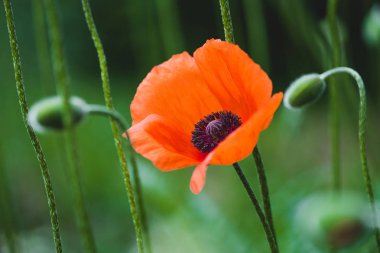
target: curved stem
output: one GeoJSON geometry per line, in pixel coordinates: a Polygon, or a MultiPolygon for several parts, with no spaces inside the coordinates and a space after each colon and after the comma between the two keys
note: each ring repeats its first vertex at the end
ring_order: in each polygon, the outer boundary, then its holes
{"type": "Polygon", "coordinates": [[[107,108],[107,107],[100,105],[93,105],[93,104],[88,106],[87,113],[94,115],[100,115],[109,117],[114,120],[116,121],[119,126],[123,131],[127,129],[127,124],[123,116],[118,112],[114,110],[112,111],[107,108]]]}
{"type": "Polygon", "coordinates": [[[254,148],[253,155],[255,162],[259,179],[263,201],[264,207],[265,217],[266,215],[267,220],[273,234],[274,239],[277,244],[277,240],[276,233],[273,221],[271,205],[270,198],[269,189],[267,181],[264,167],[260,153],[258,148],[256,144],[256,147],[254,148]]]}
{"type": "Polygon", "coordinates": [[[233,166],[239,177],[251,201],[262,224],[272,253],[277,253],[279,252],[276,244],[275,238],[268,223],[257,198],[254,192],[245,176],[238,163],[234,163],[233,166]]]}
{"type": "Polygon", "coordinates": [[[49,211],[54,242],[55,244],[55,249],[57,253],[62,253],[62,248],[59,224],[58,214],[56,206],[53,187],[51,181],[49,169],[46,160],[45,156],[39,141],[34,131],[31,126],[28,125],[27,116],[29,109],[26,97],[22,73],[20,56],[14,22],[13,14],[10,2],[10,0],[3,0],[5,9],[8,32],[15,75],[16,85],[23,121],[34,149],[35,150],[40,167],[48,201],[49,211]]]}
{"type": "MultiPolygon", "coordinates": [[[[117,125],[117,119],[110,117],[110,121],[115,141],[115,145],[121,166],[124,178],[125,187],[127,192],[129,202],[133,221],[135,228],[138,250],[140,253],[144,252],[144,246],[142,233],[142,229],[141,218],[136,207],[136,201],[132,186],[130,174],[128,168],[127,162],[122,145],[121,139],[117,125]]],[[[106,105],[107,109],[112,112],[114,111],[114,107],[112,101],[111,91],[109,81],[108,71],[106,58],[102,44],[99,35],[97,31],[88,0],[82,0],[82,5],[88,27],[98,55],[101,73],[103,91],[106,105]]],[[[135,180],[139,179],[137,175],[137,168],[133,167],[135,174],[135,180]]],[[[141,192],[137,192],[140,196],[141,199],[141,192]]],[[[143,208],[141,205],[140,210],[143,208]]]]}
{"type": "Polygon", "coordinates": [[[68,162],[68,173],[70,177],[69,181],[74,200],[74,211],[76,216],[79,229],[85,252],[91,253],[96,252],[96,246],[84,200],[83,194],[81,188],[78,172],[79,168],[79,159],[77,150],[75,130],[73,124],[71,115],[72,111],[70,104],[70,97],[71,95],[69,83],[69,77],[64,57],[62,37],[59,25],[58,11],[55,0],[44,0],[48,28],[51,44],[52,61],[57,90],[63,100],[63,119],[64,125],[67,130],[64,135],[65,139],[65,145],[68,162]]]}
{"type": "MultiPolygon", "coordinates": [[[[330,130],[331,138],[331,156],[332,178],[332,184],[334,190],[341,190],[341,176],[340,153],[340,123],[338,109],[339,104],[338,101],[338,94],[335,80],[331,80],[331,84],[329,87],[330,98],[329,113],[330,130]]],[[[332,43],[332,49],[333,53],[332,62],[332,67],[338,67],[341,63],[341,53],[340,42],[337,23],[336,17],[337,5],[338,0],[329,0],[327,8],[327,16],[329,27],[332,43]]]]}
{"type": "Polygon", "coordinates": [[[376,210],[374,194],[373,189],[372,182],[368,166],[367,157],[365,138],[366,128],[366,112],[367,108],[366,101],[366,93],[364,83],[360,75],[354,70],[350,68],[346,67],[339,67],[325,72],[320,75],[321,79],[325,79],[335,74],[341,73],[345,73],[351,75],[355,80],[357,84],[359,92],[359,100],[360,98],[359,107],[359,129],[358,134],[359,138],[360,152],[361,164],[363,176],[364,177],[366,190],[368,195],[371,207],[373,217],[375,233],[376,240],[378,251],[380,253],[380,233],[377,219],[377,214],[376,210]]]}

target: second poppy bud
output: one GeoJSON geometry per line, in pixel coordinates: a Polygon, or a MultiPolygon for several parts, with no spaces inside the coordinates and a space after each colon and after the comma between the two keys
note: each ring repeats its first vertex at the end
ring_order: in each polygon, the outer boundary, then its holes
{"type": "Polygon", "coordinates": [[[325,81],[321,78],[319,74],[312,73],[314,74],[310,74],[304,75],[292,82],[288,89],[286,91],[284,95],[284,103],[286,107],[290,109],[294,109],[301,108],[310,104],[316,101],[322,95],[324,91],[326,86],[325,81]]]}

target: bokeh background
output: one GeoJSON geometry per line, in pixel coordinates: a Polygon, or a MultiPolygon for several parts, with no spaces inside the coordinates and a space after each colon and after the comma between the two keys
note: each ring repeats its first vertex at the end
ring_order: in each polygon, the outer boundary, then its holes
{"type": "MultiPolygon", "coordinates": [[[[138,158],[153,248],[153,252],[185,253],[200,252],[269,252],[261,225],[232,166],[210,166],[206,188],[197,197],[189,191],[189,180],[192,172],[191,168],[165,173],[157,171],[148,160],[138,158]]],[[[117,110],[130,120],[129,107],[137,86],[152,67],[168,59],[171,55],[185,51],[192,52],[210,38],[224,38],[218,1],[144,0],[115,0],[111,1],[91,1],[94,16],[107,56],[114,102],[117,110]]],[[[328,97],[326,93],[319,102],[302,111],[289,111],[281,106],[269,128],[261,135],[259,144],[269,180],[275,222],[279,235],[282,252],[320,252],[297,234],[298,229],[294,222],[296,204],[314,193],[331,190],[331,164],[329,132],[328,97]]],[[[275,91],[284,91],[290,82],[302,74],[327,70],[332,64],[331,40],[326,19],[327,1],[313,0],[232,0],[231,7],[236,43],[267,71],[273,82],[275,91]]],[[[7,217],[0,211],[0,252],[8,252],[4,232],[5,218],[12,222],[19,252],[53,252],[54,247],[51,235],[48,211],[43,185],[37,161],[23,124],[17,98],[4,11],[0,8],[0,188],[3,203],[10,213],[7,217]]],[[[132,221],[110,126],[107,119],[94,116],[87,119],[77,128],[80,159],[80,174],[84,195],[99,252],[137,252],[132,221]]],[[[379,197],[380,137],[379,133],[380,79],[380,11],[374,7],[376,1],[339,1],[337,12],[342,49],[342,64],[353,67],[361,74],[366,84],[369,103],[367,136],[370,168],[374,179],[376,192],[379,197]]],[[[49,45],[43,13],[39,8],[40,0],[27,1],[12,1],[29,105],[45,97],[56,94],[49,53],[49,45]]],[[[80,1],[58,1],[66,61],[68,65],[73,93],[91,103],[104,104],[97,56],[86,25],[80,1]]],[[[364,194],[363,180],[361,176],[357,129],[358,96],[355,84],[348,78],[337,78],[341,144],[341,158],[344,188],[364,194]]],[[[82,252],[68,185],[67,164],[60,132],[39,136],[49,164],[58,206],[64,252],[82,252]]],[[[255,190],[259,191],[253,160],[251,156],[241,163],[255,190]]],[[[369,240],[360,250],[355,252],[371,252],[373,240],[369,240]]]]}

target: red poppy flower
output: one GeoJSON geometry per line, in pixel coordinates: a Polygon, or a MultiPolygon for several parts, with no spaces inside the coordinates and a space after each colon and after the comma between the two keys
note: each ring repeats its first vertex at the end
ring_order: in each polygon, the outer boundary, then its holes
{"type": "Polygon", "coordinates": [[[257,142],[259,135],[269,124],[282,99],[282,93],[278,93],[272,96],[272,83],[264,71],[256,64],[236,45],[218,40],[208,40],[202,47],[197,49],[192,57],[186,52],[174,56],[167,61],[153,68],[139,86],[131,105],[131,112],[133,121],[132,126],[128,131],[131,142],[136,151],[153,162],[156,167],[163,171],[175,170],[189,166],[196,165],[189,185],[193,193],[198,194],[203,187],[206,179],[206,171],[209,164],[217,164],[226,165],[234,163],[243,159],[251,153],[257,142]]]}

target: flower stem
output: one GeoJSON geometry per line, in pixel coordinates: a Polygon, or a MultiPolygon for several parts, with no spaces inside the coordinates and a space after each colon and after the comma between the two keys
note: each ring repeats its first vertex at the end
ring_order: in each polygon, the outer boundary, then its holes
{"type": "Polygon", "coordinates": [[[320,75],[321,79],[325,79],[335,74],[342,73],[350,74],[349,75],[354,78],[357,84],[359,92],[359,100],[360,98],[359,107],[359,128],[358,132],[360,149],[360,154],[362,171],[365,183],[365,186],[368,196],[371,207],[374,224],[375,235],[378,251],[380,253],[380,233],[378,223],[378,219],[376,210],[374,194],[373,189],[372,182],[368,166],[367,157],[365,138],[366,130],[366,112],[367,108],[366,101],[366,93],[364,83],[360,75],[354,70],[350,68],[346,67],[338,67],[325,72],[320,75]]]}
{"type": "Polygon", "coordinates": [[[254,192],[245,176],[238,163],[234,163],[233,166],[239,177],[251,201],[257,213],[262,224],[272,253],[279,253],[275,238],[264,214],[257,198],[254,192]]]}
{"type": "MultiPolygon", "coordinates": [[[[331,142],[331,157],[332,177],[332,181],[333,189],[337,191],[341,189],[341,176],[340,153],[340,123],[338,109],[339,104],[338,101],[338,94],[335,79],[332,79],[329,88],[330,97],[329,111],[329,115],[331,142]]],[[[329,0],[327,8],[327,16],[332,42],[332,48],[333,54],[332,63],[332,67],[338,67],[341,63],[341,53],[340,42],[337,23],[336,17],[337,5],[338,0],[329,0]]]]}
{"type": "Polygon", "coordinates": [[[264,207],[265,217],[266,215],[267,220],[272,232],[274,239],[277,244],[277,240],[276,233],[273,221],[271,205],[270,198],[269,189],[267,181],[264,167],[260,153],[258,148],[257,145],[254,149],[253,154],[256,166],[260,184],[264,207]]]}
{"type": "Polygon", "coordinates": [[[162,50],[164,53],[165,57],[171,56],[175,52],[177,52],[183,49],[185,44],[184,39],[184,35],[182,32],[183,30],[180,25],[181,24],[178,11],[177,12],[178,6],[177,8],[178,1],[172,0],[154,0],[155,9],[157,10],[156,14],[157,14],[156,20],[158,25],[157,29],[158,29],[162,39],[162,50]]]}
{"type": "Polygon", "coordinates": [[[328,0],[327,13],[327,17],[332,41],[333,59],[333,65],[339,65],[341,61],[341,48],[339,35],[337,19],[336,18],[337,6],[338,0],[328,0]]]}
{"type": "Polygon", "coordinates": [[[58,216],[53,188],[48,167],[45,156],[39,141],[34,131],[27,121],[27,116],[29,108],[27,102],[24,85],[21,66],[20,54],[18,49],[18,45],[14,21],[10,0],[3,0],[5,9],[8,32],[15,75],[16,85],[23,121],[34,149],[35,150],[40,167],[45,188],[45,191],[47,196],[52,229],[56,252],[61,253],[62,251],[61,238],[60,233],[58,216]]]}
{"type": "Polygon", "coordinates": [[[260,64],[261,67],[268,72],[270,68],[270,60],[268,47],[269,47],[265,18],[266,13],[263,4],[264,0],[244,0],[243,3],[244,13],[244,17],[246,21],[248,37],[248,41],[250,48],[250,53],[255,56],[255,61],[260,64]]]}
{"type": "Polygon", "coordinates": [[[224,27],[225,39],[228,42],[233,43],[235,42],[234,37],[233,27],[230,13],[229,2],[228,0],[219,0],[222,18],[223,26],[224,27]]]}
{"type": "MultiPolygon", "coordinates": [[[[133,190],[130,174],[128,168],[126,157],[123,149],[121,139],[117,125],[117,120],[111,117],[110,116],[110,121],[114,137],[116,147],[123,173],[125,186],[127,193],[131,211],[132,218],[134,223],[138,250],[140,253],[144,252],[144,246],[142,233],[142,229],[141,218],[136,207],[136,201],[133,190]]],[[[88,0],[82,0],[82,5],[88,27],[98,55],[101,73],[103,91],[106,105],[107,109],[112,112],[114,111],[114,106],[113,106],[108,73],[106,57],[104,51],[99,35],[97,31],[88,0]]],[[[135,185],[137,180],[139,180],[137,168],[134,166],[135,178],[135,185]]],[[[137,192],[141,199],[141,192],[137,192]]],[[[141,205],[140,210],[143,208],[141,205]]]]}
{"type": "MultiPolygon", "coordinates": [[[[257,166],[259,172],[259,176],[264,203],[264,206],[267,217],[265,216],[253,191],[243,173],[238,163],[234,163],[233,165],[247,192],[254,206],[266,233],[267,239],[271,248],[272,252],[279,252],[278,249],[272,217],[270,204],[269,193],[264,170],[260,155],[258,149],[255,148],[254,155],[257,166]],[[258,162],[261,162],[261,165],[259,166],[258,162]]],[[[234,35],[232,21],[230,13],[229,2],[228,0],[219,0],[224,30],[226,42],[234,43],[234,35]]]]}
{"type": "Polygon", "coordinates": [[[35,37],[36,50],[38,61],[38,65],[40,77],[40,81],[42,82],[42,86],[44,90],[45,94],[50,94],[53,92],[52,85],[53,82],[51,74],[51,64],[49,58],[49,49],[45,23],[43,9],[43,0],[32,0],[33,14],[34,37],[35,37]]]}
{"type": "MultiPolygon", "coordinates": [[[[134,151],[131,147],[130,150],[130,160],[132,167],[133,171],[136,195],[136,200],[138,211],[139,212],[145,237],[146,238],[145,242],[147,243],[146,248],[147,246],[147,252],[152,252],[151,247],[149,232],[146,215],[145,206],[143,202],[142,193],[141,180],[139,177],[138,168],[134,151]]],[[[101,115],[110,117],[116,121],[119,125],[120,129],[124,130],[128,128],[125,120],[123,116],[115,110],[113,111],[108,110],[107,107],[100,105],[89,105],[87,112],[94,115],[101,115]]]]}
{"type": "Polygon", "coordinates": [[[14,253],[19,252],[18,247],[15,236],[15,226],[12,213],[12,209],[11,194],[7,180],[5,168],[0,163],[0,225],[2,225],[4,232],[7,246],[8,246],[9,253],[14,253]]]}
{"type": "Polygon", "coordinates": [[[89,105],[88,109],[87,110],[88,113],[94,115],[100,115],[109,117],[116,121],[120,128],[120,129],[124,130],[128,129],[127,124],[123,116],[118,112],[114,110],[110,111],[107,107],[100,105],[89,105]]]}
{"type": "MultiPolygon", "coordinates": [[[[148,226],[146,210],[143,199],[143,193],[141,184],[141,180],[139,174],[138,169],[135,152],[132,147],[130,144],[130,157],[134,178],[135,189],[136,193],[136,197],[137,207],[140,215],[141,223],[144,233],[146,246],[146,250],[148,253],[152,252],[151,239],[150,240],[149,226],[148,226]]],[[[128,137],[129,145],[130,143],[131,145],[130,140],[128,137]]]]}
{"type": "Polygon", "coordinates": [[[54,0],[44,0],[48,27],[51,44],[52,59],[53,67],[57,90],[63,100],[63,119],[65,127],[67,130],[64,135],[65,139],[65,145],[68,162],[69,175],[70,179],[69,181],[74,199],[74,210],[76,215],[80,233],[84,246],[85,252],[91,253],[96,252],[95,242],[90,223],[86,208],[84,203],[84,199],[80,184],[80,181],[78,173],[79,167],[79,160],[77,150],[75,131],[74,127],[72,123],[70,100],[71,93],[70,91],[68,74],[64,58],[62,38],[59,26],[58,12],[56,4],[54,0]]]}

